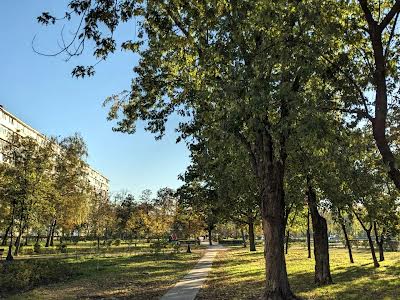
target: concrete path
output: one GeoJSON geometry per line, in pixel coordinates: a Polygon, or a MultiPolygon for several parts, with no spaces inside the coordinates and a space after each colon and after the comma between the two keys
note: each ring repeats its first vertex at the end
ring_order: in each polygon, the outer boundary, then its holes
{"type": "Polygon", "coordinates": [[[194,300],[197,294],[202,286],[206,280],[211,269],[213,261],[218,251],[225,250],[225,248],[216,244],[215,246],[209,246],[209,247],[204,255],[199,261],[195,267],[180,281],[163,296],[160,300],[194,300]]]}

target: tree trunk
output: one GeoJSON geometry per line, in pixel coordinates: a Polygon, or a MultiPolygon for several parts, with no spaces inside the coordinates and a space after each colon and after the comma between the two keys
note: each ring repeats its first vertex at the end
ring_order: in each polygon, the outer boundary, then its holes
{"type": "Polygon", "coordinates": [[[10,223],[10,224],[7,228],[4,236],[2,240],[1,246],[6,246],[7,244],[8,235],[9,235],[11,228],[11,224],[13,223],[10,223]]]}
{"type": "Polygon", "coordinates": [[[16,204],[14,200],[13,202],[11,220],[11,222],[10,227],[11,225],[10,234],[10,239],[6,261],[11,261],[14,259],[12,253],[13,238],[14,228],[15,209],[16,204]]]}
{"type": "Polygon", "coordinates": [[[26,227],[25,225],[22,225],[23,223],[22,219],[19,226],[19,231],[18,236],[16,240],[15,245],[14,256],[18,256],[19,255],[19,251],[20,249],[22,236],[24,231],[25,231],[26,227]]]}
{"type": "Polygon", "coordinates": [[[28,246],[28,231],[27,229],[27,234],[25,236],[25,241],[24,246],[28,246]]]}
{"type": "Polygon", "coordinates": [[[54,237],[56,224],[56,220],[54,220],[52,226],[50,241],[50,246],[54,246],[54,237]]]}
{"type": "Polygon", "coordinates": [[[285,254],[288,254],[289,236],[290,232],[288,229],[286,232],[285,250],[285,254]]]}
{"type": "Polygon", "coordinates": [[[379,252],[379,261],[384,261],[384,253],[383,244],[384,240],[383,235],[382,233],[379,239],[379,236],[376,222],[374,222],[374,230],[376,242],[378,246],[379,252]]]}
{"type": "Polygon", "coordinates": [[[254,222],[253,220],[249,218],[249,224],[248,222],[249,232],[249,237],[250,251],[256,251],[255,237],[254,230],[254,222]]]}
{"type": "Polygon", "coordinates": [[[265,241],[264,245],[264,249],[266,264],[266,286],[263,299],[273,300],[296,299],[290,288],[287,273],[284,250],[285,224],[284,180],[284,166],[279,161],[269,165],[267,173],[263,182],[263,189],[261,211],[263,226],[263,232],[265,241]]]}
{"type": "Polygon", "coordinates": [[[212,243],[212,229],[208,229],[209,239],[209,244],[211,247],[212,243]]]}
{"type": "Polygon", "coordinates": [[[306,232],[307,242],[308,258],[311,258],[311,242],[310,225],[310,213],[308,208],[307,217],[307,234],[306,232]]]}
{"type": "Polygon", "coordinates": [[[18,235],[15,243],[14,256],[18,256],[21,242],[21,231],[18,235]]]}
{"type": "Polygon", "coordinates": [[[50,242],[52,227],[53,222],[52,222],[49,227],[48,233],[47,235],[45,247],[49,247],[50,243],[50,242]]]}
{"type": "Polygon", "coordinates": [[[316,194],[311,185],[311,181],[308,177],[307,180],[308,189],[307,196],[307,200],[311,216],[312,223],[313,229],[314,251],[315,263],[315,282],[319,285],[324,285],[332,283],[332,278],[330,273],[329,254],[329,246],[328,239],[327,224],[326,219],[321,216],[318,211],[317,206],[316,194]]]}
{"type": "Polygon", "coordinates": [[[380,266],[377,260],[375,251],[372,238],[371,235],[371,229],[373,228],[368,228],[370,229],[365,229],[367,236],[371,252],[372,258],[373,259],[374,267],[378,267],[380,266]]]}
{"type": "Polygon", "coordinates": [[[364,230],[366,232],[369,244],[372,257],[374,265],[374,267],[378,267],[380,266],[377,260],[374,247],[372,237],[371,239],[372,222],[369,227],[370,228],[367,228],[359,215],[354,211],[353,211],[357,219],[364,230]]]}
{"type": "Polygon", "coordinates": [[[341,226],[344,234],[347,250],[348,248],[349,258],[351,263],[354,263],[350,241],[347,234],[346,228],[344,223],[341,224],[341,226]]]}
{"type": "Polygon", "coordinates": [[[382,38],[384,30],[394,17],[399,12],[400,8],[397,2],[391,7],[391,15],[383,25],[379,20],[375,20],[369,7],[367,1],[358,1],[364,13],[364,17],[368,25],[369,36],[372,45],[374,61],[373,82],[375,86],[374,117],[367,115],[371,123],[373,131],[373,135],[378,149],[382,157],[384,163],[388,169],[388,174],[399,191],[400,189],[400,173],[396,159],[393,153],[386,136],[387,130],[387,123],[388,101],[386,75],[387,75],[386,52],[382,38]]]}
{"type": "Polygon", "coordinates": [[[241,228],[241,232],[243,244],[244,249],[246,247],[247,247],[246,239],[245,236],[243,228],[241,228]]]}

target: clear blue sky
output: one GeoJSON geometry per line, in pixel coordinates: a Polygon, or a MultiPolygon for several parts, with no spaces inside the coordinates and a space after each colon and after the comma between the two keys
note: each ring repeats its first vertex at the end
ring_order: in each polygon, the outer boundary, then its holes
{"type": "MultiPolygon", "coordinates": [[[[1,30],[0,49],[0,102],[9,111],[44,134],[64,136],[79,132],[84,137],[89,149],[88,163],[111,179],[111,192],[126,188],[136,195],[144,189],[148,188],[154,191],[161,187],[169,186],[176,189],[180,184],[176,176],[184,172],[189,162],[188,152],[184,144],[175,144],[176,135],[174,131],[175,119],[170,122],[166,136],[160,141],[155,141],[151,133],[144,132],[140,124],[136,134],[130,135],[112,132],[112,124],[106,120],[107,109],[101,106],[105,97],[129,87],[131,79],[134,75],[132,69],[138,60],[133,55],[118,51],[109,60],[98,65],[95,77],[87,79],[76,79],[71,77],[71,70],[77,64],[93,64],[93,59],[89,54],[66,63],[62,57],[46,57],[35,54],[31,47],[32,38],[37,35],[35,44],[38,49],[44,51],[57,50],[60,28],[48,28],[38,25],[35,18],[43,11],[64,13],[67,0],[20,0],[18,1],[0,1],[0,26],[1,30]]],[[[134,33],[134,26],[130,24],[121,29],[117,37],[122,39],[134,33]]]]}

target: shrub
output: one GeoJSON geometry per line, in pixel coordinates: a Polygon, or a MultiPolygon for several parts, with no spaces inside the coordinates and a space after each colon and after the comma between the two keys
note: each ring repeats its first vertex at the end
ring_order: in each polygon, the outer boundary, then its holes
{"type": "Polygon", "coordinates": [[[39,243],[35,243],[34,248],[34,253],[35,253],[39,254],[41,249],[41,245],[39,243]]]}
{"type": "Polygon", "coordinates": [[[65,243],[61,243],[60,245],[59,243],[58,249],[59,249],[61,253],[67,253],[67,245],[65,243]]]}
{"type": "Polygon", "coordinates": [[[122,240],[118,239],[116,241],[115,239],[114,245],[118,247],[121,243],[121,241],[122,240]]]}
{"type": "Polygon", "coordinates": [[[35,260],[25,261],[14,260],[13,262],[0,264],[0,298],[5,297],[7,294],[18,291],[19,292],[33,288],[37,286],[66,280],[78,274],[77,270],[73,268],[73,265],[62,261],[49,259],[45,260],[35,260]]]}

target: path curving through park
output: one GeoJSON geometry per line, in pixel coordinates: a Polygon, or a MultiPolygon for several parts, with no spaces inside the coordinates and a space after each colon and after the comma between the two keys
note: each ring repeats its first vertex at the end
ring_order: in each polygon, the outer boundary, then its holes
{"type": "Polygon", "coordinates": [[[194,300],[208,276],[208,274],[211,269],[213,261],[218,252],[226,249],[220,245],[208,246],[206,253],[198,262],[194,268],[181,280],[162,297],[161,300],[194,300]]]}

